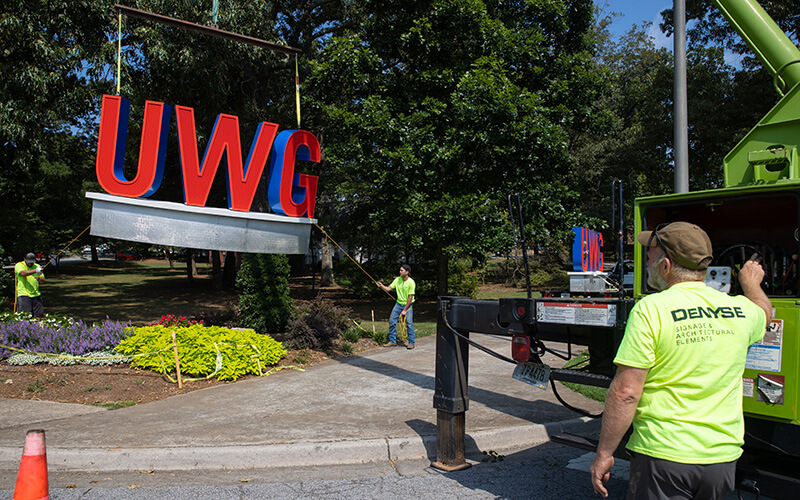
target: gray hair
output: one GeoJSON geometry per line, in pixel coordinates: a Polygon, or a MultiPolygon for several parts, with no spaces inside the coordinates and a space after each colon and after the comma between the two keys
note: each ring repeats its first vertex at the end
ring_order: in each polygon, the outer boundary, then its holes
{"type": "Polygon", "coordinates": [[[687,281],[704,281],[708,269],[696,270],[689,269],[670,259],[671,267],[671,271],[678,280],[682,282],[687,281]]]}

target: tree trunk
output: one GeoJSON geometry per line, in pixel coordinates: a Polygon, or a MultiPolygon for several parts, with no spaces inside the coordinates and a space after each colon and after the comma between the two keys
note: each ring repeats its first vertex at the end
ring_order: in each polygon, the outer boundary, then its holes
{"type": "Polygon", "coordinates": [[[187,249],[187,276],[189,281],[193,281],[193,279],[197,274],[195,257],[195,253],[193,249],[187,249]]]}
{"type": "Polygon", "coordinates": [[[235,284],[237,271],[237,252],[228,251],[225,255],[224,266],[222,277],[223,289],[231,289],[235,288],[235,284]]]}
{"type": "Polygon", "coordinates": [[[209,253],[211,253],[212,265],[212,289],[217,292],[223,288],[223,282],[222,267],[221,262],[220,251],[213,250],[209,253]]]}
{"type": "Polygon", "coordinates": [[[99,263],[99,256],[96,244],[92,243],[91,246],[91,262],[95,264],[99,263]]]}
{"type": "Polygon", "coordinates": [[[442,296],[446,296],[448,292],[448,285],[447,281],[448,277],[448,258],[446,254],[443,250],[443,246],[439,245],[437,248],[437,295],[442,296]]]}
{"type": "Polygon", "coordinates": [[[168,261],[170,268],[170,270],[174,270],[174,252],[172,247],[167,247],[164,251],[165,255],[165,257],[168,261]]]}
{"type": "Polygon", "coordinates": [[[334,286],[335,284],[333,269],[333,246],[327,238],[324,238],[321,243],[321,275],[320,286],[325,287],[334,286]]]}

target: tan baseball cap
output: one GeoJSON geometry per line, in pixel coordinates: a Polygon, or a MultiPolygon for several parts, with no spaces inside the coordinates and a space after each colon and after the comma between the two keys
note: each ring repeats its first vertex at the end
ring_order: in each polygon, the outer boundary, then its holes
{"type": "Polygon", "coordinates": [[[713,258],[713,251],[711,242],[706,232],[697,225],[686,222],[673,222],[666,225],[660,225],[653,231],[643,231],[638,234],[637,241],[647,247],[653,247],[662,246],[668,258],[686,268],[693,270],[704,270],[709,266],[713,258]]]}

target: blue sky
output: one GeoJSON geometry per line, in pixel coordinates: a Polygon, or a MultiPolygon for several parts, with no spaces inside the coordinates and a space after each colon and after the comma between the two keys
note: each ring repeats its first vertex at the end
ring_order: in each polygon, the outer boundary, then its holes
{"type": "MultiPolygon", "coordinates": [[[[604,10],[611,12],[616,12],[622,14],[615,19],[611,27],[612,33],[618,36],[624,33],[634,24],[641,25],[645,22],[652,22],[649,32],[651,36],[655,41],[657,47],[667,47],[671,49],[673,43],[671,38],[666,38],[663,33],[659,30],[658,25],[660,21],[660,12],[672,6],[672,0],[605,0],[608,5],[604,10]]],[[[602,5],[603,0],[596,0],[596,4],[602,5]]]]}

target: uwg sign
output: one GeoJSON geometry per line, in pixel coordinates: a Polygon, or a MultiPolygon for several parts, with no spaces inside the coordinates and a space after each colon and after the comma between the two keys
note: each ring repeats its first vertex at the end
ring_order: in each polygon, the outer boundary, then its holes
{"type": "Polygon", "coordinates": [[[579,227],[573,227],[574,237],[572,250],[573,268],[575,272],[599,272],[603,270],[603,256],[602,252],[603,242],[602,234],[590,229],[579,227]]]}
{"type": "MultiPolygon", "coordinates": [[[[278,133],[278,124],[263,122],[258,126],[247,157],[243,162],[238,117],[224,114],[218,115],[202,160],[199,159],[193,107],[175,106],[175,112],[183,187],[184,203],[191,206],[204,207],[223,156],[226,160],[228,208],[235,211],[249,212],[266,164],[270,160],[267,194],[268,202],[273,212],[284,216],[313,218],[318,180],[316,176],[294,173],[296,159],[320,162],[320,147],[315,135],[303,130],[286,130],[278,133]]],[[[162,181],[171,108],[164,103],[151,101],[145,103],[137,172],[132,180],[125,179],[123,165],[130,107],[130,102],[122,97],[103,95],[96,165],[97,178],[102,188],[110,194],[130,198],[148,197],[157,191],[162,181]]]]}

